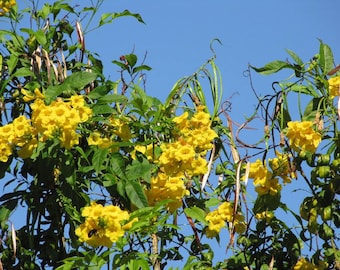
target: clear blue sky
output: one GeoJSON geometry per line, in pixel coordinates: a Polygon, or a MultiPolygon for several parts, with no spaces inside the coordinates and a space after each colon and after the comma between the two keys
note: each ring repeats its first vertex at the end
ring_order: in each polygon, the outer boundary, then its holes
{"type": "MultiPolygon", "coordinates": [[[[340,6],[340,2],[335,0],[324,1],[312,0],[291,0],[283,1],[261,0],[228,1],[216,0],[207,1],[199,0],[194,1],[186,0],[161,1],[151,0],[142,1],[132,0],[130,1],[106,1],[103,8],[104,12],[117,11],[128,9],[132,12],[141,14],[146,24],[140,24],[131,18],[118,19],[111,25],[105,26],[100,30],[89,34],[87,38],[87,45],[89,49],[98,52],[104,59],[106,73],[114,75],[117,68],[109,63],[114,59],[117,60],[120,55],[129,53],[133,50],[142,58],[147,51],[146,63],[154,69],[147,75],[147,93],[164,100],[175,82],[181,77],[192,74],[198,68],[211,56],[209,46],[212,39],[217,38],[224,44],[215,43],[214,48],[217,54],[217,61],[223,77],[224,89],[224,99],[232,98],[232,110],[231,115],[234,120],[242,122],[244,117],[252,114],[257,101],[251,91],[248,79],[243,74],[249,63],[255,66],[262,66],[271,60],[285,60],[288,56],[284,49],[289,49],[295,52],[305,61],[310,60],[319,50],[319,39],[332,47],[336,64],[340,64],[340,38],[338,22],[340,6]]],[[[255,88],[261,96],[272,92],[271,85],[274,80],[285,79],[286,75],[265,77],[254,73],[252,77],[255,88]]],[[[297,188],[301,188],[301,182],[296,182],[283,188],[285,197],[283,198],[286,203],[292,203],[297,211],[302,200],[292,191],[297,188]]],[[[226,231],[222,235],[221,247],[214,243],[215,256],[220,260],[226,256],[225,251],[228,235],[226,231]]],[[[248,188],[251,194],[253,187],[251,181],[248,188]]],[[[296,222],[287,216],[296,226],[296,222]]],[[[258,128],[262,131],[262,126],[258,128]]]]}
{"type": "MultiPolygon", "coordinates": [[[[340,64],[340,38],[338,22],[340,6],[340,1],[294,0],[283,1],[261,0],[228,1],[216,0],[207,1],[199,0],[194,1],[186,0],[160,1],[153,0],[139,1],[106,1],[103,8],[103,12],[128,10],[132,12],[141,14],[146,24],[140,24],[131,18],[126,18],[116,21],[111,25],[106,26],[87,37],[87,45],[89,49],[98,52],[104,60],[106,73],[115,76],[116,67],[110,64],[113,59],[117,60],[120,55],[129,53],[133,50],[142,58],[147,51],[146,63],[154,69],[147,75],[147,93],[164,100],[175,82],[181,77],[192,74],[198,68],[211,56],[209,46],[212,39],[217,38],[222,42],[222,47],[217,42],[214,46],[217,55],[217,61],[223,77],[224,89],[224,99],[232,97],[232,110],[231,115],[234,120],[242,122],[245,116],[250,116],[256,104],[256,100],[250,88],[249,81],[243,74],[249,63],[255,66],[261,66],[272,60],[285,60],[288,56],[284,49],[294,50],[304,61],[310,60],[319,50],[319,38],[332,47],[336,64],[340,64]]],[[[254,87],[261,96],[271,92],[271,83],[277,79],[286,79],[282,76],[265,76],[253,74],[254,87]]],[[[293,202],[296,211],[303,200],[290,191],[301,187],[297,181],[291,185],[285,188],[285,203],[293,202]]],[[[227,241],[222,241],[222,245],[213,244],[217,259],[225,258],[225,245],[227,241]]],[[[220,239],[228,239],[226,231],[220,239]]],[[[251,182],[248,189],[253,189],[251,182]]],[[[262,126],[258,128],[262,131],[262,126]]]]}
{"type": "MultiPolygon", "coordinates": [[[[262,0],[257,1],[251,0],[238,1],[216,0],[173,0],[169,1],[149,0],[107,0],[102,7],[100,13],[116,12],[127,9],[134,13],[140,13],[146,24],[141,24],[129,17],[116,20],[100,29],[90,33],[86,37],[87,49],[98,53],[103,60],[105,73],[115,80],[119,78],[118,69],[111,61],[118,60],[119,56],[134,51],[142,59],[147,51],[147,58],[145,63],[154,69],[147,74],[147,93],[164,100],[175,82],[181,77],[192,74],[198,68],[212,55],[209,48],[212,39],[217,38],[224,44],[215,43],[214,47],[217,54],[217,63],[222,73],[225,91],[224,100],[236,93],[232,99],[232,118],[240,122],[252,113],[257,101],[251,91],[248,78],[243,76],[243,71],[247,69],[249,63],[255,66],[261,66],[270,61],[278,59],[284,60],[288,57],[284,49],[290,49],[297,53],[303,60],[308,61],[318,50],[319,45],[318,38],[322,39],[324,43],[330,45],[333,51],[336,64],[340,64],[340,45],[339,20],[340,2],[336,0],[288,0],[284,1],[262,0]]],[[[255,89],[262,95],[270,93],[272,81],[280,77],[269,77],[253,74],[255,89]]],[[[218,250],[216,255],[223,259],[225,246],[218,250]]],[[[82,5],[91,1],[77,0],[72,2],[82,5]]],[[[22,0],[18,3],[21,7],[30,1],[22,0]]]]}

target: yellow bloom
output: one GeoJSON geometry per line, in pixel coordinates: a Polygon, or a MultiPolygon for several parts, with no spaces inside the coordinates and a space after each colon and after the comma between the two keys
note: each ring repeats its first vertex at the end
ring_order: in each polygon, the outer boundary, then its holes
{"type": "Polygon", "coordinates": [[[292,122],[288,122],[288,126],[287,130],[286,135],[289,140],[290,145],[292,149],[298,152],[301,151],[307,151],[313,153],[314,153],[316,149],[321,141],[321,134],[317,132],[312,128],[313,124],[311,121],[307,121],[299,122],[298,121],[292,122]]]}
{"type": "Polygon", "coordinates": [[[154,205],[158,202],[168,199],[174,200],[168,204],[168,211],[173,212],[178,208],[182,206],[182,199],[184,196],[189,194],[184,184],[183,178],[179,176],[170,177],[164,173],[160,172],[157,176],[151,179],[151,185],[150,189],[145,192],[148,199],[149,205],[154,205]]]}
{"type": "Polygon", "coordinates": [[[181,116],[175,117],[172,121],[177,125],[180,130],[183,130],[187,125],[188,112],[184,112],[181,116]]]}
{"type": "Polygon", "coordinates": [[[21,93],[24,95],[23,98],[24,102],[26,102],[26,103],[36,99],[44,99],[45,97],[37,87],[36,89],[34,89],[33,93],[27,90],[23,89],[21,89],[21,93]]]}
{"type": "Polygon", "coordinates": [[[73,95],[72,97],[71,95],[70,102],[72,107],[75,108],[81,108],[85,106],[85,103],[84,96],[80,95],[73,95]]]}
{"type": "Polygon", "coordinates": [[[278,152],[276,153],[277,157],[272,159],[269,159],[269,165],[273,172],[273,175],[278,176],[280,176],[283,180],[285,185],[286,184],[291,182],[291,178],[296,178],[296,176],[294,172],[292,172],[292,168],[293,164],[291,164],[288,154],[283,154],[278,152]]]}
{"type": "Polygon", "coordinates": [[[271,211],[263,211],[265,212],[257,213],[255,216],[255,218],[261,220],[265,219],[268,224],[273,217],[274,217],[274,213],[271,211]]]}
{"type": "Polygon", "coordinates": [[[328,266],[326,262],[321,261],[320,260],[318,265],[315,265],[304,258],[300,258],[296,264],[295,265],[293,269],[294,270],[322,270],[327,269],[328,266]]]}
{"type": "Polygon", "coordinates": [[[115,242],[119,240],[124,234],[126,229],[129,229],[130,225],[135,221],[133,220],[129,223],[125,225],[127,227],[122,226],[123,222],[129,219],[129,215],[127,211],[122,210],[118,207],[113,205],[105,206],[92,202],[90,206],[84,207],[82,212],[82,216],[85,217],[85,222],[80,225],[75,231],[76,235],[78,236],[80,241],[85,242],[94,247],[101,246],[105,246],[109,247],[115,242]]]}
{"type": "Polygon", "coordinates": [[[0,15],[4,15],[2,14],[9,12],[12,7],[16,5],[16,1],[14,0],[4,0],[0,1],[0,15]]]}
{"type": "Polygon", "coordinates": [[[340,76],[337,76],[332,78],[331,77],[328,81],[329,87],[329,95],[332,99],[333,98],[340,95],[340,76]]]}
{"type": "Polygon", "coordinates": [[[9,158],[12,154],[12,149],[10,145],[8,144],[6,140],[0,140],[0,162],[7,162],[9,158]]]}
{"type": "Polygon", "coordinates": [[[135,152],[137,151],[145,155],[148,160],[153,162],[157,161],[157,158],[155,154],[155,145],[153,144],[150,144],[146,145],[135,145],[134,150],[131,154],[134,159],[136,158],[135,152]]]}
{"type": "Polygon", "coordinates": [[[206,234],[208,238],[211,238],[216,236],[225,225],[225,222],[233,222],[234,228],[235,228],[235,232],[239,233],[243,233],[244,232],[246,228],[246,224],[244,221],[244,217],[241,213],[237,213],[234,218],[234,205],[230,202],[223,202],[218,208],[207,214],[205,219],[208,221],[208,226],[206,230],[206,234]]]}
{"type": "Polygon", "coordinates": [[[278,183],[278,179],[273,177],[273,173],[268,170],[266,166],[262,163],[262,161],[258,159],[258,160],[250,165],[249,178],[253,178],[256,192],[260,195],[264,195],[269,194],[273,196],[277,194],[281,189],[281,185],[278,183]]]}
{"type": "Polygon", "coordinates": [[[114,119],[110,119],[111,124],[114,128],[114,131],[112,131],[124,141],[127,141],[132,137],[130,129],[127,123],[126,123],[122,120],[121,119],[117,119],[113,118],[114,119]]]}

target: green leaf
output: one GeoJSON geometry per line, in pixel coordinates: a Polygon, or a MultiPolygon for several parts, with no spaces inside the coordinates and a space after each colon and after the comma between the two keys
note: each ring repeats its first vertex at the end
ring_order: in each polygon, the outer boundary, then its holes
{"type": "Polygon", "coordinates": [[[134,160],[131,165],[128,166],[126,174],[128,179],[131,180],[142,179],[147,182],[150,182],[151,174],[152,171],[154,167],[155,166],[151,164],[146,160],[148,159],[143,159],[142,162],[138,161],[139,160],[134,160]]]}
{"type": "Polygon", "coordinates": [[[143,189],[140,183],[136,181],[127,181],[125,186],[125,190],[127,195],[130,200],[130,202],[139,208],[147,207],[148,205],[148,203],[143,189]]]}
{"type": "Polygon", "coordinates": [[[124,95],[114,94],[109,94],[111,95],[106,95],[99,99],[98,100],[98,104],[109,103],[117,103],[115,102],[122,103],[126,103],[128,101],[127,97],[123,96],[124,95]]]}
{"type": "Polygon", "coordinates": [[[190,217],[197,220],[198,221],[205,225],[207,224],[207,222],[205,218],[206,214],[204,210],[198,207],[194,206],[195,207],[185,208],[184,210],[185,214],[190,217]]]}
{"type": "Polygon", "coordinates": [[[279,191],[275,196],[267,195],[258,196],[255,202],[254,207],[254,213],[260,213],[266,211],[271,211],[275,210],[279,207],[280,203],[281,195],[279,191]]]}
{"type": "Polygon", "coordinates": [[[128,64],[131,68],[134,67],[137,62],[137,56],[134,54],[127,54],[129,55],[125,55],[126,60],[128,63],[128,64]]]}
{"type": "Polygon", "coordinates": [[[64,82],[62,84],[54,86],[49,86],[46,91],[45,94],[47,102],[49,102],[64,92],[77,91],[82,90],[85,86],[94,81],[97,77],[97,73],[93,72],[75,72],[66,78],[64,82]]]}
{"type": "Polygon", "coordinates": [[[102,14],[102,15],[99,22],[99,26],[101,26],[105,24],[110,23],[114,20],[120,17],[127,16],[131,16],[138,20],[139,22],[144,23],[145,23],[140,15],[141,14],[136,14],[129,12],[131,11],[125,10],[123,12],[113,13],[108,13],[102,14]]]}
{"type": "Polygon", "coordinates": [[[292,91],[297,93],[302,94],[310,95],[314,97],[318,97],[318,93],[317,93],[312,85],[308,85],[292,84],[286,84],[288,85],[283,84],[283,85],[286,89],[287,87],[289,91],[292,91]]]}
{"type": "Polygon", "coordinates": [[[331,70],[334,68],[334,61],[333,54],[331,48],[320,40],[320,46],[319,53],[320,57],[319,61],[322,72],[323,70],[323,75],[325,75],[331,70]]]}
{"type": "Polygon", "coordinates": [[[282,69],[287,68],[294,69],[294,66],[284,61],[279,60],[275,61],[274,61],[267,64],[263,67],[259,68],[253,67],[255,66],[249,66],[257,72],[264,75],[268,75],[271,74],[276,73],[282,69]]]}
{"type": "Polygon", "coordinates": [[[94,169],[97,174],[101,171],[102,167],[103,164],[107,157],[109,150],[110,149],[103,149],[99,148],[95,150],[92,160],[92,164],[94,169]]]}
{"type": "Polygon", "coordinates": [[[305,110],[303,116],[303,121],[314,121],[316,116],[317,111],[318,112],[320,112],[323,110],[323,106],[321,106],[321,102],[325,99],[322,97],[318,97],[320,98],[314,98],[309,102],[305,108],[305,110]]]}
{"type": "Polygon", "coordinates": [[[20,77],[34,76],[34,74],[29,68],[23,67],[18,69],[17,69],[13,75],[13,76],[20,77]]]}
{"type": "Polygon", "coordinates": [[[301,58],[295,53],[292,51],[288,49],[286,49],[287,52],[298,65],[302,67],[304,63],[303,62],[301,58]]]}
{"type": "Polygon", "coordinates": [[[11,54],[9,57],[8,61],[7,59],[8,73],[10,75],[11,75],[15,68],[16,68],[18,60],[19,60],[17,55],[16,54],[11,54]]]}
{"type": "Polygon", "coordinates": [[[93,89],[87,96],[92,99],[98,99],[106,95],[107,95],[110,90],[109,88],[104,85],[103,86],[99,86],[93,89]]]}
{"type": "Polygon", "coordinates": [[[117,65],[123,69],[123,70],[127,70],[128,68],[128,66],[124,63],[114,60],[113,62],[112,60],[112,63],[117,65]]]}
{"type": "Polygon", "coordinates": [[[114,110],[110,105],[106,104],[95,104],[97,105],[93,105],[92,108],[91,108],[94,115],[108,114],[112,114],[114,111],[114,110]]]}
{"type": "Polygon", "coordinates": [[[94,72],[76,72],[74,73],[68,77],[66,79],[64,83],[68,85],[73,90],[80,90],[84,88],[87,85],[92,82],[97,78],[98,74],[94,72]]]}
{"type": "Polygon", "coordinates": [[[47,41],[44,31],[42,29],[38,29],[40,30],[37,30],[34,34],[36,38],[39,43],[39,44],[44,45],[45,45],[47,41]]]}
{"type": "Polygon", "coordinates": [[[142,65],[134,68],[133,69],[132,73],[136,73],[143,70],[150,71],[152,68],[146,65],[142,65]]]}

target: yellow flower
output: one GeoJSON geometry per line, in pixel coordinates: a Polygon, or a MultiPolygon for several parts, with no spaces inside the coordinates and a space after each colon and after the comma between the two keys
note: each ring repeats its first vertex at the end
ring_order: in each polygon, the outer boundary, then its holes
{"type": "Polygon", "coordinates": [[[269,194],[273,196],[277,194],[281,189],[281,185],[278,183],[278,179],[273,177],[273,173],[268,170],[266,166],[262,163],[262,161],[258,159],[258,160],[250,165],[249,178],[253,178],[256,192],[260,195],[264,195],[269,194]]]}
{"type": "Polygon", "coordinates": [[[36,99],[44,99],[45,97],[37,87],[36,89],[34,89],[33,93],[27,90],[23,89],[21,89],[21,93],[24,95],[23,98],[24,102],[26,102],[26,103],[36,99]]]}
{"type": "Polygon", "coordinates": [[[177,125],[180,130],[183,130],[187,125],[188,112],[184,112],[181,116],[175,117],[172,121],[177,125]]]}
{"type": "Polygon", "coordinates": [[[235,228],[235,232],[239,233],[243,233],[244,232],[246,228],[246,224],[244,221],[244,217],[241,213],[237,213],[234,218],[234,205],[230,202],[223,202],[219,207],[206,215],[206,221],[208,221],[208,226],[206,230],[206,236],[209,238],[215,237],[225,225],[225,222],[233,222],[234,228],[235,228]]]}
{"type": "Polygon", "coordinates": [[[0,162],[7,162],[9,158],[12,154],[12,149],[10,145],[8,144],[6,140],[2,140],[1,138],[0,143],[0,162]]]}
{"type": "Polygon", "coordinates": [[[12,7],[16,5],[16,1],[14,0],[4,0],[0,1],[0,15],[4,15],[2,14],[9,12],[12,7]]]}
{"type": "Polygon", "coordinates": [[[80,225],[75,231],[76,235],[78,236],[80,241],[85,242],[94,247],[101,246],[105,246],[110,247],[113,243],[117,241],[125,234],[125,230],[129,228],[135,220],[130,221],[131,224],[127,223],[125,228],[121,225],[125,221],[129,219],[129,215],[127,211],[121,210],[119,207],[111,205],[105,206],[92,202],[90,206],[84,207],[82,212],[82,216],[85,217],[85,222],[80,225]]]}
{"type": "Polygon", "coordinates": [[[307,151],[313,153],[314,153],[316,149],[321,141],[321,134],[317,132],[312,128],[313,124],[311,121],[307,121],[299,122],[298,121],[292,122],[288,122],[288,126],[287,130],[286,135],[289,140],[290,145],[292,149],[298,152],[301,151],[307,151]]]}
{"type": "Polygon", "coordinates": [[[111,118],[113,119],[110,119],[111,124],[114,128],[114,131],[112,131],[124,141],[127,141],[132,137],[130,129],[127,123],[126,124],[123,120],[119,119],[111,118]]]}
{"type": "Polygon", "coordinates": [[[72,97],[71,95],[70,102],[72,107],[75,108],[82,108],[86,105],[85,104],[84,96],[80,95],[73,95],[72,97]]]}
{"type": "Polygon", "coordinates": [[[332,99],[333,98],[340,95],[340,76],[337,76],[332,78],[331,77],[328,81],[329,87],[329,95],[332,99]]]}
{"type": "Polygon", "coordinates": [[[153,144],[150,144],[146,145],[135,145],[134,150],[131,154],[133,159],[137,158],[136,157],[136,151],[137,151],[145,155],[148,160],[151,161],[156,162],[157,160],[157,158],[155,154],[155,145],[153,144]]]}
{"type": "Polygon", "coordinates": [[[296,173],[292,172],[292,168],[293,164],[291,164],[288,154],[283,154],[278,152],[276,153],[277,157],[272,159],[269,159],[269,165],[273,172],[273,175],[278,176],[280,176],[283,180],[284,184],[290,183],[291,182],[291,178],[296,178],[296,173]]]}
{"type": "Polygon", "coordinates": [[[148,199],[149,205],[156,205],[158,202],[169,199],[173,201],[167,204],[169,212],[174,212],[178,208],[182,206],[182,199],[184,196],[189,194],[184,184],[183,177],[178,176],[170,177],[166,174],[160,171],[157,176],[151,179],[151,187],[145,192],[148,199]]]}
{"type": "Polygon", "coordinates": [[[271,211],[263,211],[265,212],[257,213],[255,216],[255,218],[261,220],[265,219],[268,224],[273,217],[274,217],[274,213],[271,211]]]}
{"type": "Polygon", "coordinates": [[[328,264],[322,261],[320,261],[319,260],[318,265],[315,265],[304,258],[300,258],[296,264],[295,265],[293,269],[294,270],[322,270],[327,269],[328,265],[328,264]]]}

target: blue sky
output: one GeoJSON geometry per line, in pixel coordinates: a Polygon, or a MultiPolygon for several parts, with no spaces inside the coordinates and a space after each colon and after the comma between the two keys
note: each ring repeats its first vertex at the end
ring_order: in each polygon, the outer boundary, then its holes
{"type": "MultiPolygon", "coordinates": [[[[114,77],[117,68],[109,63],[113,60],[117,60],[120,55],[129,53],[133,51],[142,58],[147,51],[146,63],[154,69],[147,76],[147,93],[164,100],[175,82],[182,77],[194,73],[211,55],[209,44],[214,38],[218,38],[223,45],[215,43],[214,48],[217,55],[217,62],[223,77],[224,91],[224,99],[228,99],[232,96],[232,106],[231,117],[236,121],[241,122],[253,113],[256,104],[256,100],[250,88],[249,79],[244,76],[244,72],[249,64],[260,67],[270,61],[287,59],[288,55],[284,49],[289,49],[295,52],[305,61],[309,61],[319,50],[319,38],[333,49],[336,64],[340,64],[340,39],[337,20],[340,7],[340,2],[335,0],[331,1],[303,0],[274,1],[270,0],[255,1],[251,0],[237,1],[225,1],[219,0],[205,1],[201,0],[193,1],[188,0],[158,1],[154,0],[138,1],[106,1],[103,7],[104,12],[117,11],[128,9],[132,12],[141,14],[146,24],[140,24],[131,18],[120,19],[96,32],[90,33],[87,38],[88,49],[98,52],[102,57],[104,61],[106,73],[114,77]]],[[[253,73],[253,81],[255,89],[261,96],[272,92],[271,85],[273,81],[285,79],[287,75],[271,76],[264,76],[253,73]]],[[[302,199],[292,191],[304,187],[297,181],[285,188],[286,202],[292,203],[297,211],[302,199]]],[[[219,259],[225,258],[225,245],[227,241],[222,241],[220,246],[213,242],[214,255],[219,259]]],[[[295,221],[281,213],[282,216],[296,225],[295,221]]],[[[226,229],[221,239],[228,239],[226,229]]],[[[251,194],[253,188],[251,182],[248,189],[251,194]]],[[[257,127],[262,131],[262,127],[257,127]]]]}
{"type": "MultiPolygon", "coordinates": [[[[131,18],[120,19],[96,32],[89,33],[87,40],[88,49],[98,52],[103,57],[106,73],[115,76],[116,67],[110,64],[113,59],[117,60],[120,55],[134,51],[141,59],[147,51],[146,63],[154,69],[147,76],[147,93],[164,100],[175,82],[182,77],[194,73],[211,55],[209,44],[214,38],[218,38],[223,45],[215,43],[214,48],[217,55],[217,62],[223,77],[224,99],[228,99],[232,96],[232,106],[231,117],[238,122],[243,122],[245,118],[252,114],[256,104],[256,100],[250,88],[249,79],[244,76],[244,72],[249,64],[260,67],[270,61],[287,59],[288,55],[284,49],[289,49],[295,52],[305,61],[309,61],[319,50],[319,38],[332,48],[336,64],[340,64],[340,38],[337,20],[340,7],[340,2],[335,0],[331,1],[303,0],[274,1],[270,0],[255,1],[251,0],[237,1],[225,1],[219,0],[205,1],[201,0],[193,1],[188,0],[158,1],[154,0],[138,1],[106,1],[103,7],[104,12],[117,11],[128,9],[132,12],[141,14],[146,24],[140,24],[131,18]]],[[[255,89],[261,96],[272,92],[271,85],[273,81],[285,79],[287,74],[276,76],[264,76],[253,73],[252,77],[255,89]]],[[[292,203],[297,211],[302,199],[296,195],[306,196],[306,194],[292,192],[304,186],[298,180],[284,188],[285,202],[292,203]]],[[[221,245],[212,243],[217,259],[226,258],[225,249],[228,237],[226,230],[221,237],[221,245]]],[[[290,217],[281,213],[282,217],[296,226],[298,224],[290,217]]],[[[248,188],[251,196],[253,188],[251,182],[248,188]]],[[[257,127],[262,131],[263,126],[257,127]]]]}
{"type": "MultiPolygon", "coordinates": [[[[175,82],[182,77],[193,73],[211,56],[210,43],[214,38],[218,38],[223,45],[215,43],[214,47],[217,55],[217,63],[222,73],[224,86],[224,99],[232,98],[232,106],[231,117],[241,123],[245,116],[250,116],[256,104],[256,100],[251,90],[248,79],[243,74],[249,63],[255,66],[261,66],[270,61],[278,59],[284,60],[288,57],[284,49],[290,49],[297,53],[303,60],[308,61],[318,52],[319,38],[333,49],[336,64],[340,64],[340,49],[339,18],[340,2],[336,0],[291,0],[281,1],[263,0],[259,1],[247,0],[242,1],[204,0],[176,0],[168,1],[144,0],[106,0],[99,13],[117,12],[127,9],[134,13],[140,13],[146,24],[142,24],[129,17],[116,20],[111,24],[105,26],[98,30],[89,33],[86,37],[86,45],[89,50],[98,53],[103,60],[105,73],[113,80],[119,79],[118,67],[110,63],[121,55],[135,52],[141,60],[147,52],[145,63],[153,68],[147,75],[147,93],[160,99],[164,100],[175,82]]],[[[254,86],[261,96],[271,92],[271,83],[276,79],[282,79],[286,77],[275,76],[267,77],[253,73],[254,86]]],[[[225,247],[223,245],[216,255],[224,256],[225,247]]],[[[71,3],[89,3],[90,1],[76,0],[71,3]]],[[[18,1],[21,7],[29,1],[18,1]]]]}

